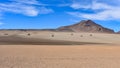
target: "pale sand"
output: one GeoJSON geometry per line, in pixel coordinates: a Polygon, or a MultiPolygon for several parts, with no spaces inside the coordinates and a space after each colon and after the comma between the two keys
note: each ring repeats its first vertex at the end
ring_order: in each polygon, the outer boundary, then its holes
{"type": "Polygon", "coordinates": [[[42,46],[34,45],[27,45],[29,46],[23,45],[1,45],[0,48],[0,68],[120,68],[120,46],[115,46],[97,45],[99,46],[93,45],[89,45],[81,46],[77,45],[71,46],[57,46],[59,45],[54,46],[50,46],[46,45],[42,46]]]}
{"type": "MultiPolygon", "coordinates": [[[[79,44],[83,43],[82,44],[88,43],[87,44],[95,43],[93,44],[113,44],[111,45],[116,44],[120,44],[120,34],[112,34],[96,33],[81,33],[65,32],[57,32],[41,31],[35,31],[19,32],[20,31],[16,32],[18,31],[14,32],[9,32],[5,31],[7,32],[1,32],[0,35],[0,44],[8,43],[9,44],[13,43],[14,44],[22,44],[23,42],[23,46],[25,44],[32,45],[30,44],[40,45],[38,44],[42,45],[41,43],[45,43],[43,44],[45,45],[49,45],[49,44],[45,44],[46,43],[50,43],[50,44],[55,43],[57,42],[58,43],[57,45],[59,45],[59,44],[61,45],[63,45],[61,44],[66,45],[62,43],[72,44],[73,42],[73,45],[76,45],[75,43],[77,43],[77,45],[79,44]],[[6,33],[9,35],[4,35],[6,33]],[[27,35],[30,34],[30,36],[27,35]],[[92,35],[92,36],[89,35],[93,34],[92,35]],[[54,37],[51,36],[54,35],[54,37]],[[71,35],[72,34],[74,35],[71,35]]],[[[57,44],[52,44],[55,45],[57,44]]]]}
{"type": "Polygon", "coordinates": [[[0,68],[120,68],[120,53],[119,55],[120,49],[120,35],[118,34],[109,34],[91,33],[73,33],[73,35],[71,35],[71,32],[21,32],[15,32],[13,33],[9,32],[11,33],[7,36],[3,36],[5,35],[1,33],[0,38],[0,68]],[[29,36],[26,34],[28,33],[32,34],[29,36]],[[50,36],[54,34],[54,38],[50,36]],[[92,34],[92,36],[89,35],[92,34]],[[82,34],[82,38],[81,36],[82,34]]]}

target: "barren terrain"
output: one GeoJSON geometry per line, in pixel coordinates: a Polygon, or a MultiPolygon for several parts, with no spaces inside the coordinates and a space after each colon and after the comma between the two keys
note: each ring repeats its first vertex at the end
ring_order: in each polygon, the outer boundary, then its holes
{"type": "Polygon", "coordinates": [[[0,47],[0,68],[119,68],[120,66],[120,53],[119,55],[120,50],[120,46],[108,46],[104,45],[98,46],[94,45],[94,46],[89,45],[83,46],[73,45],[75,46],[61,46],[55,45],[57,46],[50,46],[46,45],[42,46],[32,45],[25,46],[27,45],[6,45],[8,46],[5,45],[1,46],[0,47]]]}
{"type": "Polygon", "coordinates": [[[16,32],[12,32],[2,31],[0,35],[0,68],[119,68],[120,66],[120,53],[119,55],[120,49],[120,35],[118,34],[113,34],[95,33],[81,33],[63,32],[55,32],[43,31],[39,32],[35,31],[22,32],[14,31],[16,32]]]}

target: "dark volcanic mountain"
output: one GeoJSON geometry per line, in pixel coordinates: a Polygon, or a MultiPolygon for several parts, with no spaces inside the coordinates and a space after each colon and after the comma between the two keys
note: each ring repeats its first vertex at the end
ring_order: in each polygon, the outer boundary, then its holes
{"type": "Polygon", "coordinates": [[[68,26],[64,26],[57,29],[57,31],[67,31],[72,32],[70,31],[77,32],[92,32],[105,33],[114,33],[114,31],[110,29],[104,27],[98,24],[97,24],[91,20],[82,20],[82,21],[76,24],[70,25],[68,26]]]}

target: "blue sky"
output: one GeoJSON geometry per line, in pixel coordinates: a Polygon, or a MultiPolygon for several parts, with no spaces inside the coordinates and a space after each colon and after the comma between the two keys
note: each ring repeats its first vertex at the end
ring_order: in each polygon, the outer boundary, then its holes
{"type": "Polygon", "coordinates": [[[90,19],[103,26],[108,28],[113,29],[116,31],[119,31],[120,29],[120,0],[0,0],[0,29],[39,29],[52,28],[56,28],[60,26],[63,26],[73,24],[82,20],[85,20],[90,19]]]}

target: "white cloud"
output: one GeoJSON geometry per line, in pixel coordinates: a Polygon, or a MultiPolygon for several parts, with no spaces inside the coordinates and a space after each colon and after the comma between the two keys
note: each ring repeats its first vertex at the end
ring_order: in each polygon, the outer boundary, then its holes
{"type": "Polygon", "coordinates": [[[46,7],[42,7],[38,10],[40,10],[39,13],[42,14],[46,14],[54,12],[52,9],[44,8],[46,7]]]}
{"type": "Polygon", "coordinates": [[[77,12],[68,12],[68,14],[78,17],[87,19],[100,20],[109,20],[120,19],[120,14],[119,16],[120,9],[119,9],[115,11],[113,10],[108,10],[104,11],[94,14],[90,14],[77,12]]]}
{"type": "Polygon", "coordinates": [[[95,2],[93,0],[93,2],[90,8],[94,10],[101,9],[109,9],[114,8],[112,6],[108,5],[109,4],[95,2]]]}
{"type": "Polygon", "coordinates": [[[120,6],[116,5],[118,6],[105,3],[99,2],[98,2],[94,0],[93,1],[93,2],[86,5],[78,3],[77,2],[72,4],[72,5],[69,6],[72,7],[74,9],[78,10],[82,8],[86,9],[90,9],[96,12],[94,13],[88,13],[74,12],[68,12],[68,14],[78,17],[87,19],[100,20],[111,20],[116,19],[116,20],[120,19],[120,13],[119,15],[120,11],[120,6]],[[101,10],[102,11],[97,11],[97,10],[101,10]]]}
{"type": "Polygon", "coordinates": [[[74,9],[86,8],[88,8],[86,9],[90,8],[90,5],[82,5],[78,3],[74,3],[71,5],[69,6],[72,7],[74,9]]]}
{"type": "Polygon", "coordinates": [[[80,2],[75,2],[69,6],[72,7],[74,9],[78,9],[82,8],[87,9],[91,9],[95,10],[100,9],[108,9],[112,8],[112,7],[105,3],[101,3],[94,1],[92,3],[84,4],[78,3],[80,2]]]}
{"type": "Polygon", "coordinates": [[[34,8],[36,7],[30,6],[29,6],[17,3],[12,3],[10,4],[0,4],[0,9],[4,12],[10,12],[22,14],[29,16],[37,16],[39,14],[38,9],[34,8]],[[20,7],[19,8],[19,6],[20,6],[20,7]]]}
{"type": "Polygon", "coordinates": [[[53,10],[51,9],[45,8],[44,6],[40,6],[38,1],[36,0],[10,0],[13,2],[7,3],[0,3],[0,8],[1,12],[10,12],[14,13],[21,14],[28,16],[36,16],[40,14],[47,14],[53,12],[53,10]],[[34,6],[37,5],[39,6],[34,6]],[[34,5],[33,6],[33,4],[34,4],[34,5]],[[44,8],[43,9],[43,7],[44,7],[44,8]]]}
{"type": "Polygon", "coordinates": [[[10,0],[13,1],[26,4],[36,4],[36,5],[40,3],[36,0],[10,0]]]}
{"type": "Polygon", "coordinates": [[[81,14],[80,13],[81,17],[89,19],[100,20],[109,20],[120,19],[120,14],[119,16],[120,9],[115,9],[117,10],[112,9],[111,10],[107,10],[94,14],[81,14]]]}

